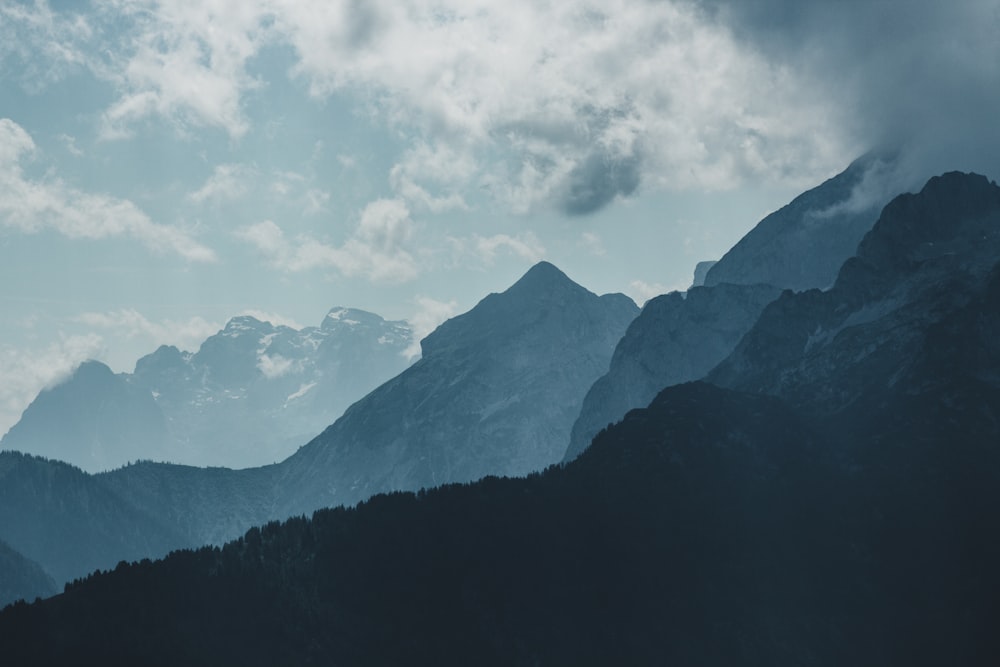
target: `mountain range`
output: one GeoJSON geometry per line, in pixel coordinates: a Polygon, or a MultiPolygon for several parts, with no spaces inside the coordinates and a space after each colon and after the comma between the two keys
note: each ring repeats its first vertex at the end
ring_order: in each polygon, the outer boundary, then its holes
{"type": "MultiPolygon", "coordinates": [[[[61,531],[134,561],[72,582],[61,596],[0,611],[0,642],[16,664],[699,664],[988,664],[1000,651],[994,612],[1000,593],[1000,484],[1000,187],[981,176],[953,172],[931,179],[918,193],[895,196],[880,212],[829,282],[796,291],[771,283],[712,283],[710,267],[705,286],[652,300],[639,315],[625,297],[592,295],[545,262],[424,340],[421,360],[350,407],[332,426],[281,464],[238,471],[143,463],[95,476],[56,462],[14,453],[0,454],[0,535],[16,552],[52,571],[38,554],[53,537],[42,517],[74,508],[61,531]],[[156,563],[127,555],[169,540],[218,543],[237,527],[340,503],[346,505],[255,527],[224,545],[181,550],[156,563]],[[625,393],[591,443],[557,461],[583,415],[625,393]],[[628,409],[652,391],[651,403],[628,409]],[[670,380],[701,373],[704,381],[670,380]]],[[[853,208],[860,181],[839,197],[853,208]]]]}
{"type": "Polygon", "coordinates": [[[0,442],[0,447],[66,461],[93,473],[116,468],[135,460],[156,460],[189,465],[243,467],[257,466],[281,461],[339,417],[349,405],[408,366],[407,350],[413,342],[413,331],[406,321],[389,321],[362,310],[338,307],[331,310],[320,325],[299,330],[244,316],[231,319],[223,330],[205,340],[195,354],[166,345],[137,361],[134,373],[115,374],[101,362],[85,362],[63,383],[41,392],[0,442]]]}
{"type": "Polygon", "coordinates": [[[176,553],[159,562],[139,561],[75,582],[61,596],[0,612],[0,637],[12,659],[28,664],[70,664],[82,658],[104,664],[431,664],[529,665],[533,664],[986,665],[1000,652],[994,612],[1000,593],[1000,533],[1000,309],[1000,187],[980,176],[952,173],[932,179],[919,193],[893,199],[828,291],[785,292],[770,304],[734,349],[703,381],[674,385],[599,434],[576,459],[538,474],[373,497],[354,508],[336,508],[254,529],[226,545],[176,553]]]}
{"type": "MultiPolygon", "coordinates": [[[[422,341],[422,359],[351,406],[340,419],[282,463],[237,470],[142,461],[96,475],[88,475],[66,464],[13,453],[0,454],[28,470],[51,470],[61,480],[45,488],[43,473],[10,473],[0,513],[0,537],[43,565],[57,580],[66,581],[115,564],[121,559],[163,555],[171,549],[221,543],[238,536],[252,526],[338,504],[352,505],[379,492],[419,489],[449,482],[470,481],[488,474],[522,475],[559,462],[587,388],[607,369],[613,348],[639,309],[624,294],[598,296],[579,286],[549,263],[541,262],[506,291],[488,296],[469,312],[448,321],[422,341]],[[76,506],[101,507],[93,519],[78,518],[73,537],[89,547],[79,558],[56,545],[67,537],[63,523],[28,520],[53,509],[35,506],[39,494],[76,506]],[[120,515],[137,517],[135,525],[123,523],[120,535],[108,536],[102,519],[120,515]],[[114,512],[103,507],[113,502],[114,512]]],[[[243,324],[232,333],[244,337],[243,324]]]]}

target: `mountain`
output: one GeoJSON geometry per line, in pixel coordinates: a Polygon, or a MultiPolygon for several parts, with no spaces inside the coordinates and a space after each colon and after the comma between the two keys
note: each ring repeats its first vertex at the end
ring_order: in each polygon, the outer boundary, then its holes
{"type": "Polygon", "coordinates": [[[287,476],[283,486],[287,493],[282,505],[291,514],[335,504],[352,504],[375,493],[392,490],[415,490],[447,483],[470,481],[486,475],[523,475],[559,461],[586,390],[608,367],[612,351],[638,309],[628,297],[618,294],[598,296],[573,282],[553,265],[541,261],[504,293],[489,295],[467,313],[446,321],[421,342],[422,356],[417,363],[358,402],[323,433],[282,464],[287,476]]]}
{"type": "Polygon", "coordinates": [[[106,365],[95,361],[82,363],[70,378],[60,384],[42,391],[23,413],[22,417],[0,441],[0,447],[71,462],[85,469],[98,471],[136,457],[141,453],[158,456],[166,452],[166,419],[150,393],[130,384],[126,377],[114,374],[106,365]]]}
{"type": "Polygon", "coordinates": [[[18,600],[33,600],[39,597],[49,597],[57,592],[57,585],[41,566],[22,555],[0,540],[0,608],[18,600]]]}
{"type": "MultiPolygon", "coordinates": [[[[354,509],[339,508],[253,530],[225,547],[178,552],[159,563],[133,563],[71,585],[63,596],[0,612],[0,642],[16,664],[443,664],[521,665],[540,664],[737,664],[882,665],[987,664],[1000,648],[992,613],[1000,588],[1000,541],[994,529],[1000,512],[996,467],[983,468],[984,452],[944,439],[963,415],[960,406],[942,406],[942,412],[909,411],[914,440],[885,440],[892,430],[873,423],[860,440],[834,440],[780,400],[694,383],[667,388],[646,408],[632,411],[573,462],[526,478],[485,480],[419,493],[378,496],[354,509]],[[940,464],[953,478],[946,486],[929,463],[940,464]]],[[[997,403],[976,401],[966,407],[997,409],[997,403]]]]}
{"type": "MultiPolygon", "coordinates": [[[[225,547],[176,552],[163,561],[130,563],[74,583],[61,596],[0,611],[0,637],[6,658],[17,664],[531,664],[990,665],[1000,650],[994,613],[1000,590],[1000,334],[1000,188],[978,175],[948,174],[931,180],[919,193],[892,200],[829,291],[786,292],[770,304],[731,354],[707,376],[712,381],[673,385],[602,432],[577,459],[523,478],[483,480],[419,492],[376,496],[352,509],[337,508],[253,529],[225,547]]],[[[444,330],[493,320],[506,295],[493,295],[491,307],[444,330]]],[[[437,342],[454,353],[475,355],[447,336],[437,342]]],[[[435,360],[433,342],[422,361],[435,360]]]]}
{"type": "Polygon", "coordinates": [[[895,155],[883,152],[873,152],[855,160],[845,171],[797,197],[787,205],[763,219],[706,272],[703,284],[711,286],[723,283],[748,284],[767,284],[799,291],[812,288],[825,289],[833,283],[843,262],[854,255],[860,241],[876,220],[882,207],[898,192],[895,155]]]}
{"type": "Polygon", "coordinates": [[[731,352],[767,305],[784,289],[826,287],[832,283],[841,264],[855,253],[859,241],[878,216],[885,181],[891,180],[894,159],[874,152],[855,161],[844,172],[794,199],[791,203],[764,219],[718,262],[698,262],[692,288],[686,292],[659,296],[649,301],[617,347],[608,372],[590,388],[572,432],[564,460],[573,460],[601,428],[622,418],[630,408],[644,407],[665,386],[701,379],[731,352]]]}
{"type": "Polygon", "coordinates": [[[930,179],[918,194],[901,195],[886,206],[876,224],[859,245],[857,256],[845,263],[834,286],[828,291],[787,292],[769,306],[729,357],[707,377],[711,382],[730,388],[775,395],[820,414],[834,414],[857,403],[860,395],[877,395],[900,385],[915,391],[936,382],[925,366],[947,349],[965,364],[960,370],[981,382],[996,382],[940,333],[952,329],[963,332],[962,343],[978,342],[980,349],[995,354],[997,344],[988,342],[1000,329],[991,296],[996,293],[996,265],[1000,257],[1000,187],[981,176],[954,172],[930,179]]]}
{"type": "Polygon", "coordinates": [[[175,547],[193,545],[182,534],[169,528],[155,517],[138,510],[111,490],[98,479],[71,465],[14,452],[0,452],[0,538],[19,553],[40,565],[57,582],[64,582],[113,565],[123,559],[132,560],[150,556],[162,556],[175,547]]]}
{"type": "MultiPolygon", "coordinates": [[[[5,499],[0,491],[0,536],[47,567],[60,582],[99,568],[107,569],[123,558],[159,557],[171,549],[226,542],[258,524],[338,504],[353,504],[377,492],[470,480],[490,474],[525,474],[557,462],[586,388],[607,367],[612,349],[638,308],[623,295],[596,296],[574,283],[551,264],[541,263],[505,292],[488,296],[474,309],[445,323],[423,341],[423,359],[358,402],[322,435],[282,463],[246,469],[208,468],[141,461],[93,476],[67,465],[12,453],[3,455],[25,467],[5,499]],[[95,513],[68,524],[53,503],[70,503],[95,513]],[[78,538],[91,546],[81,559],[59,545],[78,538]],[[27,505],[34,492],[48,494],[53,502],[35,507],[27,505]],[[372,419],[386,419],[379,429],[370,429],[372,419]],[[76,530],[89,531],[84,539],[77,536],[76,530]],[[49,512],[59,519],[46,521],[49,512]]],[[[196,362],[194,356],[164,348],[142,361],[130,382],[148,382],[147,376],[163,380],[155,389],[161,404],[177,393],[170,380],[187,387],[184,373],[170,371],[196,365],[204,370],[208,387],[229,372],[228,384],[246,380],[232,377],[247,364],[196,362]]],[[[269,324],[237,319],[211,345],[207,340],[199,354],[232,338],[237,342],[225,348],[230,358],[261,354],[245,341],[256,341],[269,324]]],[[[356,313],[333,310],[329,326],[358,327],[356,313]]],[[[282,341],[280,330],[270,341],[273,347],[282,341]]]]}
{"type": "Polygon", "coordinates": [[[134,373],[114,375],[99,362],[87,362],[59,386],[42,392],[0,442],[1,447],[63,460],[93,472],[114,468],[141,458],[203,466],[249,467],[282,460],[340,416],[347,406],[409,365],[404,352],[412,344],[413,334],[408,323],[388,321],[364,310],[333,308],[320,326],[298,330],[245,316],[233,318],[224,329],[206,340],[194,354],[167,345],[138,360],[134,373]]]}
{"type": "Polygon", "coordinates": [[[608,371],[591,386],[584,399],[580,413],[573,426],[564,459],[568,461],[579,455],[602,428],[621,419],[630,409],[646,406],[664,387],[700,379],[728,355],[757,319],[764,307],[780,294],[780,289],[765,285],[741,285],[722,284],[712,287],[693,287],[684,294],[676,292],[656,297],[647,303],[616,346],[608,371]]]}

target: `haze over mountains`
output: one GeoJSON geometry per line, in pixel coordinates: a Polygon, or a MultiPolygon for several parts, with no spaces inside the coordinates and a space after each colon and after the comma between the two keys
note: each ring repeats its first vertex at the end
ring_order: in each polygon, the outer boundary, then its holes
{"type": "Polygon", "coordinates": [[[762,311],[783,289],[800,290],[830,287],[844,261],[853,256],[862,237],[872,227],[898,179],[894,154],[870,153],[854,161],[845,171],[795,198],[792,202],[764,218],[717,262],[700,262],[696,268],[693,287],[684,294],[674,293],[651,299],[617,346],[610,369],[589,391],[580,415],[574,426],[565,458],[570,461],[585,448],[600,429],[621,419],[629,409],[646,406],[663,387],[699,379],[725,358],[755,322],[762,311]]]}
{"type": "Polygon", "coordinates": [[[386,320],[365,311],[340,307],[330,310],[320,326],[298,330],[243,316],[231,319],[224,329],[206,340],[195,354],[164,346],[137,361],[134,373],[114,374],[100,362],[85,362],[63,383],[42,392],[0,442],[0,447],[66,461],[94,473],[144,459],[200,466],[250,467],[281,461],[339,417],[349,405],[408,366],[407,349],[413,342],[413,331],[407,322],[386,320]]]}
{"type": "MultiPolygon", "coordinates": [[[[116,553],[162,555],[169,549],[232,540],[253,525],[338,504],[351,505],[378,492],[419,489],[449,482],[470,481],[487,474],[523,475],[560,461],[587,388],[608,367],[612,350],[639,309],[623,294],[598,296],[579,286],[552,265],[542,261],[505,292],[488,296],[468,313],[449,320],[424,340],[422,359],[356,403],[318,437],[280,464],[237,470],[142,462],[90,477],[66,465],[10,453],[0,454],[10,465],[37,471],[11,473],[5,483],[5,513],[0,515],[0,534],[65,580],[117,563],[116,553]],[[92,557],[74,559],[56,546],[65,527],[33,519],[38,495],[86,507],[114,499],[116,512],[148,521],[148,531],[137,525],[113,539],[105,534],[104,509],[92,520],[77,519],[78,540],[94,553],[92,557]],[[45,486],[45,470],[73,480],[45,486]],[[64,496],[71,487],[78,496],[64,496]]],[[[247,341],[245,351],[259,344],[259,331],[242,321],[220,334],[220,343],[247,341]]]]}
{"type": "MultiPolygon", "coordinates": [[[[664,388],[648,406],[630,411],[571,462],[525,478],[483,481],[420,493],[378,496],[354,509],[337,509],[251,531],[223,548],[177,553],[162,562],[126,565],[74,585],[61,597],[0,612],[0,635],[12,659],[50,665],[84,659],[109,664],[270,664],[283,660],[297,663],[598,664],[987,664],[1000,650],[993,619],[1000,588],[1000,539],[995,529],[1000,509],[1000,187],[978,175],[949,173],[888,204],[828,290],[786,291],[771,303],[707,380],[664,388]]],[[[496,323],[497,297],[488,297],[464,320],[496,323]]],[[[549,276],[548,286],[578,294],[544,264],[528,273],[549,276]]],[[[321,449],[336,424],[302,452],[321,449]]],[[[598,296],[579,294],[579,303],[605,303],[598,296]]],[[[345,429],[361,402],[337,422],[345,429]]],[[[424,347],[428,364],[435,359],[434,344],[424,347]]]]}

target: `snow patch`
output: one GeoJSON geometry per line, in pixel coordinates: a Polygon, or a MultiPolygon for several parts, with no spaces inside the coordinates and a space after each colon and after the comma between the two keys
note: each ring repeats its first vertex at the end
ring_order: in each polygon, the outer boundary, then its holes
{"type": "Polygon", "coordinates": [[[274,379],[287,374],[291,371],[295,361],[276,354],[272,355],[261,354],[258,358],[257,367],[267,379],[274,379]]]}

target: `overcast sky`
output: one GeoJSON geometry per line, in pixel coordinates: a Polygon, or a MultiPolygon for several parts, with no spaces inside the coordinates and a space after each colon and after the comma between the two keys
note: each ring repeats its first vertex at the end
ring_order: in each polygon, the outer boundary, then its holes
{"type": "Polygon", "coordinates": [[[1000,0],[944,2],[754,0],[551,2],[512,0],[105,0],[100,2],[0,0],[0,434],[34,395],[86,357],[100,358],[118,371],[132,371],[136,358],[165,342],[189,349],[239,313],[299,326],[317,324],[334,305],[361,307],[388,317],[413,319],[423,330],[504,288],[540,258],[551,261],[593,292],[624,291],[640,303],[659,292],[687,287],[695,262],[719,257],[765,214],[837,172],[870,147],[904,145],[913,182],[950,168],[1000,174],[1000,0]]]}

